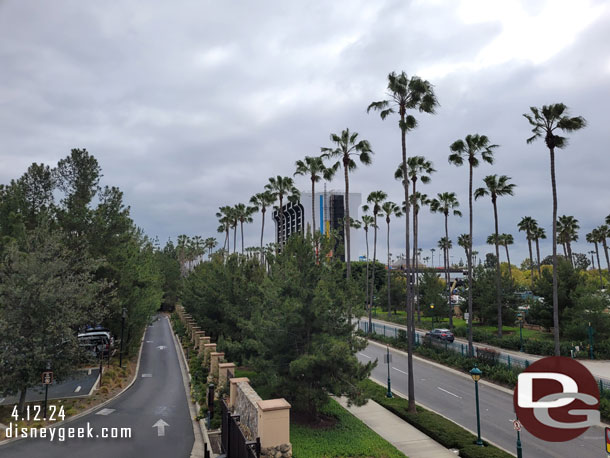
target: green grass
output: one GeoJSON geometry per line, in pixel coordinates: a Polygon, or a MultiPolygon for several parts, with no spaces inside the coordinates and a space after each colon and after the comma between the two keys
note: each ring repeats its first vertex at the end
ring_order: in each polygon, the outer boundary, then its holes
{"type": "Polygon", "coordinates": [[[367,394],[377,402],[447,448],[454,448],[460,451],[459,456],[466,458],[511,458],[512,456],[504,451],[484,442],[486,446],[482,447],[475,445],[476,437],[465,429],[438,414],[417,406],[417,414],[408,413],[408,401],[396,395],[392,398],[386,398],[386,389],[371,380],[366,380],[366,386],[367,394]]]}
{"type": "Polygon", "coordinates": [[[334,426],[326,429],[316,429],[291,422],[291,432],[290,437],[293,448],[293,457],[298,458],[347,457],[405,457],[405,455],[342,407],[339,403],[331,399],[328,405],[321,410],[323,414],[335,417],[338,421],[334,426]]]}

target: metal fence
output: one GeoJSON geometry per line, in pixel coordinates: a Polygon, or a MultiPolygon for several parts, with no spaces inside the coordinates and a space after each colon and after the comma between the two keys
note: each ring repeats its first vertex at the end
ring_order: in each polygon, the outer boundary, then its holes
{"type": "MultiPolygon", "coordinates": [[[[531,364],[535,362],[526,358],[500,352],[494,350],[496,362],[505,365],[510,369],[514,367],[525,369],[531,364]]],[[[403,338],[406,340],[406,330],[390,324],[383,324],[372,322],[371,330],[373,334],[381,335],[391,338],[403,338]],[[401,334],[402,330],[405,334],[401,334]]],[[[468,345],[460,342],[451,342],[434,339],[430,339],[430,343],[436,348],[457,352],[464,356],[468,356],[468,345]]],[[[610,396],[610,380],[595,377],[600,387],[600,395],[605,393],[610,396]]],[[[490,349],[484,346],[473,345],[474,351],[477,356],[488,352],[490,349]]],[[[415,346],[420,345],[423,341],[425,333],[416,330],[415,341],[415,346]]],[[[368,321],[358,320],[358,329],[368,333],[368,321]]]]}
{"type": "Polygon", "coordinates": [[[260,438],[257,437],[255,441],[248,441],[239,426],[240,422],[240,415],[233,415],[223,399],[221,402],[222,422],[221,427],[221,442],[223,451],[227,458],[260,458],[261,448],[260,438]]]}

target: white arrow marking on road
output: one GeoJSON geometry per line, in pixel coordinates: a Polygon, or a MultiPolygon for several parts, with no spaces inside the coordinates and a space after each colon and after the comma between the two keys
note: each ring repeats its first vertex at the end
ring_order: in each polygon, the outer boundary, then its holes
{"type": "Polygon", "coordinates": [[[170,425],[161,419],[160,419],[151,427],[157,427],[158,429],[158,436],[164,436],[165,434],[165,427],[170,425]]]}
{"type": "Polygon", "coordinates": [[[360,355],[369,359],[371,359],[371,357],[360,352],[359,355],[360,355]]]}
{"type": "Polygon", "coordinates": [[[395,367],[392,367],[392,369],[402,373],[403,374],[408,375],[408,373],[401,370],[395,367]]]}
{"type": "Polygon", "coordinates": [[[78,393],[81,389],[82,387],[80,385],[73,391],[76,393],[78,393]]]}
{"type": "Polygon", "coordinates": [[[163,350],[167,348],[167,347],[162,345],[157,347],[159,350],[163,350]]]}
{"type": "Polygon", "coordinates": [[[457,398],[461,399],[463,398],[459,396],[444,389],[440,387],[436,387],[440,390],[444,392],[457,398]]]}

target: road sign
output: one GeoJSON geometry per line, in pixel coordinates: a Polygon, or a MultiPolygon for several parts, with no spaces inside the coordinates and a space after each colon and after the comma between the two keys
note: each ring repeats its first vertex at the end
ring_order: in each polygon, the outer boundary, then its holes
{"type": "Polygon", "coordinates": [[[53,372],[51,371],[46,371],[42,373],[42,381],[43,385],[47,385],[52,384],[53,378],[53,372]]]}
{"type": "Polygon", "coordinates": [[[522,425],[521,427],[521,423],[517,420],[514,420],[513,423],[513,427],[515,431],[521,431],[522,425]]]}

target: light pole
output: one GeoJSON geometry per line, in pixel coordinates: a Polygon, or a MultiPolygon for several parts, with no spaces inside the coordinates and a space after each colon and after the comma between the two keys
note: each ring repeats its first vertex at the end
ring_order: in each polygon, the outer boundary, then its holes
{"type": "Polygon", "coordinates": [[[387,353],[385,358],[387,365],[388,378],[387,379],[387,390],[386,397],[391,398],[393,397],[391,390],[390,368],[391,356],[391,355],[389,351],[389,346],[387,346],[387,353]]]}
{"type": "Polygon", "coordinates": [[[476,412],[477,418],[477,439],[476,444],[483,447],[483,443],[481,439],[480,428],[480,417],[479,404],[478,385],[478,381],[480,380],[482,373],[475,363],[474,368],[470,370],[471,377],[475,383],[476,412]]]}
{"type": "Polygon", "coordinates": [[[122,312],[121,329],[120,350],[120,360],[119,367],[122,367],[123,344],[124,325],[126,316],[127,316],[127,311],[125,307],[123,307],[122,312]]]}
{"type": "Polygon", "coordinates": [[[520,332],[520,351],[523,352],[523,339],[522,334],[523,322],[523,318],[522,313],[518,313],[517,316],[519,324],[520,332]]]}
{"type": "Polygon", "coordinates": [[[520,431],[521,427],[517,420],[516,419],[517,425],[516,429],[517,431],[517,444],[516,442],[517,448],[517,458],[522,458],[522,446],[520,438],[520,431]]]}
{"type": "Polygon", "coordinates": [[[432,257],[432,266],[430,267],[434,268],[434,256],[435,248],[433,248],[429,251],[431,251],[432,257]]]}
{"type": "Polygon", "coordinates": [[[434,304],[431,304],[430,307],[432,315],[432,328],[434,328],[434,317],[435,319],[434,310],[434,306],[435,308],[434,304]]]}

